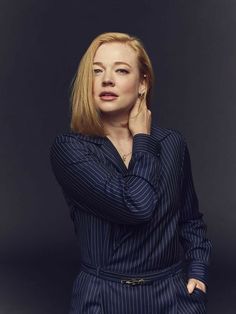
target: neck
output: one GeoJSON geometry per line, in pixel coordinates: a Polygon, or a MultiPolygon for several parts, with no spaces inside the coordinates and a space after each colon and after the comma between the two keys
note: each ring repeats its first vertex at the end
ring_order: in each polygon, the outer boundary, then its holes
{"type": "Polygon", "coordinates": [[[123,119],[103,119],[103,124],[107,137],[116,142],[127,141],[131,140],[132,139],[132,135],[128,127],[128,119],[126,118],[123,119]]]}

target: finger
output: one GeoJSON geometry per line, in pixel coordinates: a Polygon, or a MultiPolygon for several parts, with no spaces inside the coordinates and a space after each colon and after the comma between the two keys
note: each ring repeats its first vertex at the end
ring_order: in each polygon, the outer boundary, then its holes
{"type": "Polygon", "coordinates": [[[139,107],[139,111],[143,110],[147,110],[147,108],[146,99],[142,98],[143,99],[140,99],[139,107]]]}
{"type": "Polygon", "coordinates": [[[141,101],[138,97],[134,105],[131,110],[133,111],[131,112],[135,114],[139,113],[141,106],[141,101]]]}
{"type": "Polygon", "coordinates": [[[206,292],[206,287],[196,285],[196,289],[197,288],[203,291],[204,292],[206,292]]]}
{"type": "Polygon", "coordinates": [[[142,111],[145,110],[146,106],[146,104],[145,100],[141,99],[138,98],[137,102],[136,103],[136,107],[135,109],[137,110],[137,114],[138,114],[142,111]]]}
{"type": "Polygon", "coordinates": [[[206,287],[205,283],[202,282],[198,280],[197,281],[196,287],[204,291],[205,293],[206,291],[206,287]]]}
{"type": "Polygon", "coordinates": [[[191,294],[196,286],[197,283],[196,282],[194,279],[189,279],[187,286],[188,292],[191,294]]]}
{"type": "Polygon", "coordinates": [[[131,118],[135,118],[139,115],[141,111],[145,110],[146,107],[146,103],[145,99],[144,99],[137,97],[136,101],[134,105],[131,109],[131,118]]]}
{"type": "Polygon", "coordinates": [[[138,97],[136,100],[135,105],[134,104],[135,109],[139,110],[139,108],[140,108],[142,103],[142,99],[138,97]]]}

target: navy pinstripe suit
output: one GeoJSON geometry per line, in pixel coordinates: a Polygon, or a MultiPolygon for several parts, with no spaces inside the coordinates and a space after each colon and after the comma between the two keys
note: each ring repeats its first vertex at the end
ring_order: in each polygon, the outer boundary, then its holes
{"type": "Polygon", "coordinates": [[[187,278],[194,277],[208,284],[208,269],[212,246],[206,235],[206,225],[203,220],[203,214],[199,211],[198,200],[194,189],[189,152],[185,139],[179,131],[173,129],[161,128],[152,123],[150,135],[139,133],[134,136],[132,157],[127,168],[112,142],[106,137],[84,135],[71,132],[58,135],[52,144],[50,152],[50,158],[53,171],[68,204],[78,238],[81,261],[112,272],[132,275],[157,272],[183,259],[187,262],[185,271],[161,280],[157,280],[151,285],[140,285],[130,286],[100,278],[81,270],[74,282],[70,313],[125,314],[206,313],[207,294],[196,288],[190,296],[186,289],[187,278]]]}

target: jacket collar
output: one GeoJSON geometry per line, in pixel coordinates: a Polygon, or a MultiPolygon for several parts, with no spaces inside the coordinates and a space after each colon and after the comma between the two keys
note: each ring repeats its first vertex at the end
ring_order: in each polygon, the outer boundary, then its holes
{"type": "MultiPolygon", "coordinates": [[[[151,130],[150,135],[151,136],[156,139],[156,140],[161,141],[167,136],[171,133],[171,131],[170,129],[158,127],[155,123],[152,122],[151,126],[151,130]]],[[[81,139],[85,141],[94,143],[95,144],[101,145],[106,143],[108,139],[107,137],[86,135],[79,133],[73,133],[75,134],[81,139]]]]}

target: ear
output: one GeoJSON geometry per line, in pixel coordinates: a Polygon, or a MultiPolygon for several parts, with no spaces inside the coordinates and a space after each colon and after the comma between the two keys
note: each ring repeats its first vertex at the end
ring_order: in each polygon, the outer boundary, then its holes
{"type": "Polygon", "coordinates": [[[144,75],[144,78],[140,81],[139,86],[139,94],[142,95],[145,93],[146,93],[147,89],[147,83],[145,77],[146,79],[146,75],[144,75]]]}

